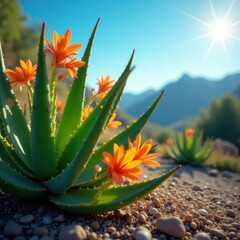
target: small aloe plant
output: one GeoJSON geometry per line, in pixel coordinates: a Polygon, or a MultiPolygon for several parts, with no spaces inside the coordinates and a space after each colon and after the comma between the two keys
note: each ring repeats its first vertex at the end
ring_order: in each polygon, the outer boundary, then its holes
{"type": "Polygon", "coordinates": [[[131,181],[138,180],[142,170],[138,167],[144,164],[159,165],[158,161],[152,160],[159,154],[148,154],[152,147],[152,140],[148,140],[142,144],[140,131],[146,123],[160,100],[163,92],[159,96],[145,113],[131,125],[107,142],[99,146],[99,140],[105,128],[110,127],[115,128],[121,124],[115,120],[115,112],[131,69],[134,51],[125,69],[114,85],[110,77],[98,79],[99,89],[97,93],[93,92],[92,98],[86,103],[85,98],[85,85],[91,50],[99,19],[94,28],[81,61],[77,61],[76,54],[82,44],[73,44],[69,46],[71,35],[70,29],[64,35],[59,37],[55,31],[53,35],[54,43],[44,38],[45,24],[43,24],[40,40],[37,65],[32,65],[31,61],[20,61],[21,67],[17,67],[14,71],[5,69],[2,50],[0,52],[0,106],[1,113],[0,124],[1,128],[0,145],[0,188],[14,195],[25,198],[34,198],[45,195],[54,204],[64,210],[81,213],[95,213],[113,210],[127,205],[146,195],[173,174],[179,167],[172,170],[160,177],[144,182],[136,182],[126,185],[122,184],[125,178],[131,181]],[[57,82],[67,76],[74,79],[65,105],[59,100],[55,89],[57,82]],[[28,86],[28,102],[22,110],[12,89],[11,84],[18,84],[28,86]],[[47,73],[47,67],[45,54],[51,57],[51,72],[50,81],[47,73]],[[57,121],[57,108],[62,110],[61,120],[57,121]],[[33,89],[30,81],[36,81],[33,89]],[[95,100],[95,108],[91,105],[95,100]]]}
{"type": "Polygon", "coordinates": [[[208,139],[204,144],[202,139],[203,135],[201,131],[196,131],[192,128],[187,128],[180,134],[175,136],[175,143],[171,143],[171,146],[170,151],[168,151],[169,156],[174,159],[177,163],[183,164],[198,165],[202,164],[211,154],[210,142],[208,139]]]}

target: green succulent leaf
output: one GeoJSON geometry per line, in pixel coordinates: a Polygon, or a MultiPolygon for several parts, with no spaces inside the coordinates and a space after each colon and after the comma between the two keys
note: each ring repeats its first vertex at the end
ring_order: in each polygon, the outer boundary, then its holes
{"type": "Polygon", "coordinates": [[[75,185],[79,185],[85,182],[85,183],[92,180],[94,177],[94,166],[99,165],[104,169],[105,165],[102,161],[102,153],[105,152],[112,152],[113,146],[115,142],[119,145],[123,144],[126,148],[128,144],[128,138],[132,139],[131,140],[135,139],[137,135],[141,130],[147,122],[152,113],[158,104],[164,93],[164,91],[162,91],[155,101],[153,103],[145,113],[136,121],[130,126],[124,130],[115,137],[113,138],[103,145],[96,150],[91,157],[84,171],[80,176],[75,184],[75,185]]]}
{"type": "Polygon", "coordinates": [[[80,123],[81,123],[83,106],[84,102],[85,89],[85,85],[88,67],[93,43],[96,34],[97,28],[100,20],[99,18],[94,28],[83,56],[81,60],[85,62],[85,65],[78,69],[77,77],[75,78],[71,87],[61,120],[59,126],[56,138],[56,148],[58,157],[60,157],[65,147],[69,141],[74,132],[77,128],[80,123]]]}
{"type": "Polygon", "coordinates": [[[63,153],[62,158],[69,158],[69,155],[73,159],[65,169],[53,179],[45,183],[45,184],[52,192],[57,193],[62,193],[69,189],[85,169],[88,161],[93,152],[93,150],[97,143],[100,135],[105,127],[109,116],[109,112],[112,108],[116,101],[119,101],[118,93],[122,91],[122,88],[124,88],[130,71],[129,71],[119,77],[119,79],[103,100],[95,107],[93,111],[89,116],[82,124],[78,131],[69,143],[64,152],[68,151],[66,155],[63,153]]]}
{"type": "Polygon", "coordinates": [[[44,34],[45,24],[43,24],[39,47],[38,62],[35,87],[33,99],[32,119],[31,124],[31,132],[32,158],[33,170],[37,178],[41,181],[47,180],[56,175],[57,170],[55,153],[54,140],[51,134],[50,102],[49,95],[49,88],[47,72],[46,67],[46,63],[44,51],[44,34]]]}
{"type": "MultiPolygon", "coordinates": [[[[105,112],[104,123],[100,132],[98,132],[98,136],[99,136],[112,114],[115,110],[119,101],[124,88],[125,87],[124,82],[126,82],[127,78],[129,74],[134,54],[133,52],[127,65],[124,71],[117,82],[102,101],[95,107],[93,111],[83,123],[79,127],[76,131],[74,135],[70,140],[68,144],[64,150],[62,155],[59,160],[58,169],[60,171],[66,167],[72,160],[85,140],[90,130],[94,127],[100,124],[96,120],[100,114],[104,111],[105,112]],[[111,106],[107,103],[111,101],[111,106]],[[104,107],[108,104],[109,106],[108,108],[104,107]],[[108,102],[109,97],[112,99],[108,102]],[[114,96],[112,96],[112,92],[114,92],[114,96]]],[[[94,149],[91,149],[91,153],[92,151],[94,149]]]]}
{"type": "Polygon", "coordinates": [[[2,50],[0,44],[0,97],[1,115],[2,121],[6,135],[9,140],[14,147],[15,150],[21,160],[26,166],[30,167],[31,161],[30,135],[30,131],[25,117],[21,109],[12,89],[6,76],[2,50]]]}
{"type": "Polygon", "coordinates": [[[87,214],[92,213],[97,213],[114,210],[132,203],[145,196],[146,195],[162,183],[168,178],[175,173],[179,166],[174,169],[170,171],[162,176],[155,179],[144,182],[131,185],[109,188],[102,193],[97,202],[94,202],[93,200],[99,190],[97,189],[89,189],[69,190],[66,194],[60,195],[50,195],[49,198],[52,203],[56,205],[60,208],[68,211],[87,214]]]}
{"type": "Polygon", "coordinates": [[[16,154],[14,150],[11,145],[10,146],[6,139],[1,136],[0,137],[0,157],[2,160],[4,162],[13,168],[17,170],[23,174],[24,175],[26,175],[31,178],[34,178],[34,176],[31,170],[29,169],[24,165],[16,154]]]}
{"type": "Polygon", "coordinates": [[[0,189],[2,189],[7,192],[20,197],[25,198],[31,198],[40,196],[44,194],[45,194],[46,190],[43,186],[38,183],[23,176],[9,166],[4,163],[4,162],[0,161],[0,189]]]}

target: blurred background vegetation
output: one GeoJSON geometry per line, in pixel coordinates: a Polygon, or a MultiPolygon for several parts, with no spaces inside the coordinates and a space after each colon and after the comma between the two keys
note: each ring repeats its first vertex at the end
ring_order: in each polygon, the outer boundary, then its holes
{"type": "MultiPolygon", "coordinates": [[[[167,146],[166,140],[170,138],[172,139],[176,133],[176,125],[178,130],[189,127],[197,128],[204,131],[204,139],[210,138],[213,140],[220,138],[233,144],[240,150],[240,84],[239,88],[232,94],[225,95],[220,99],[213,100],[209,105],[209,107],[201,111],[196,119],[184,122],[176,122],[174,128],[149,123],[143,130],[144,139],[151,138],[159,145],[158,150],[162,153],[162,157],[168,157],[165,150],[167,146]]],[[[36,63],[37,55],[37,50],[40,28],[40,23],[36,23],[36,26],[28,26],[28,16],[22,14],[21,9],[17,0],[0,0],[0,7],[1,11],[0,18],[0,40],[2,45],[7,68],[13,68],[19,65],[19,60],[22,59],[26,61],[29,57],[33,63],[36,63]]],[[[240,160],[239,156],[229,156],[223,151],[218,149],[207,162],[208,165],[219,168],[240,172],[240,160]]],[[[119,120],[123,123],[122,127],[129,125],[134,121],[134,117],[119,108],[117,116],[119,120]]],[[[59,98],[64,102],[66,99],[70,84],[70,81],[61,81],[58,86],[59,98]]],[[[24,91],[17,94],[21,103],[24,99],[24,91]]],[[[107,137],[112,137],[114,133],[107,132],[107,137]]],[[[90,95],[90,89],[86,92],[90,95]]],[[[121,129],[115,131],[120,131],[121,129]]]]}
{"type": "Polygon", "coordinates": [[[19,59],[27,60],[28,58],[32,60],[33,63],[36,63],[37,55],[37,48],[39,37],[40,25],[36,25],[35,27],[29,27],[27,24],[28,16],[22,14],[21,9],[17,0],[1,0],[0,3],[1,14],[0,15],[0,38],[3,48],[6,63],[6,67],[11,68],[16,67],[19,63],[19,59]]]}

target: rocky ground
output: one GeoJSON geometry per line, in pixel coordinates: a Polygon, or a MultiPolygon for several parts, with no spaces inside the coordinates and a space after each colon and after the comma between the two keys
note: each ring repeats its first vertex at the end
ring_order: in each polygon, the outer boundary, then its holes
{"type": "MultiPolygon", "coordinates": [[[[201,240],[216,239],[228,239],[235,240],[240,239],[240,174],[236,174],[227,172],[187,166],[183,166],[177,173],[158,188],[141,200],[129,206],[113,212],[89,216],[69,214],[56,208],[52,205],[43,200],[31,201],[27,202],[11,196],[5,193],[0,193],[0,239],[6,239],[23,240],[27,239],[34,240],[49,240],[54,239],[67,240],[90,239],[90,240],[101,239],[107,240],[112,239],[134,239],[138,240],[161,239],[196,239],[201,240]]],[[[161,160],[162,166],[156,169],[150,168],[146,168],[144,178],[154,177],[176,165],[168,160],[161,160]]]]}

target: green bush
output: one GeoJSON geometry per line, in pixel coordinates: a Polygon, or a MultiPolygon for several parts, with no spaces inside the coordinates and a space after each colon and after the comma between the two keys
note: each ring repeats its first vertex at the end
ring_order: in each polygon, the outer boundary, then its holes
{"type": "Polygon", "coordinates": [[[226,95],[219,101],[216,100],[212,101],[210,108],[206,111],[202,111],[197,123],[197,127],[203,130],[203,138],[205,139],[209,137],[214,138],[220,138],[231,142],[240,148],[240,100],[236,97],[232,95],[226,95]]]}

